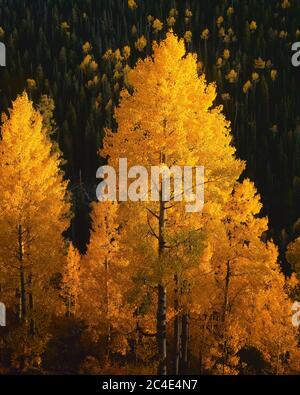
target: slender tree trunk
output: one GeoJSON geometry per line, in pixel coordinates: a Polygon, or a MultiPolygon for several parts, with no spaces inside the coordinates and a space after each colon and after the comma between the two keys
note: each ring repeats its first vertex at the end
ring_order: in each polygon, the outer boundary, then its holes
{"type": "Polygon", "coordinates": [[[204,369],[203,359],[204,353],[205,342],[207,334],[207,330],[208,318],[207,319],[205,315],[204,319],[203,328],[203,332],[200,345],[199,355],[200,375],[203,375],[204,369]]]}
{"type": "Polygon", "coordinates": [[[158,285],[158,297],[157,320],[157,342],[159,355],[159,359],[158,374],[161,375],[167,375],[167,355],[166,332],[166,289],[163,285],[158,285]]]}
{"type": "Polygon", "coordinates": [[[67,317],[70,318],[71,316],[71,295],[70,293],[67,297],[67,306],[68,304],[67,317]]]}
{"type": "Polygon", "coordinates": [[[34,304],[34,300],[32,286],[32,274],[30,274],[28,284],[29,282],[29,294],[28,296],[29,300],[28,307],[29,305],[30,315],[30,320],[29,335],[32,337],[36,336],[35,335],[35,323],[33,314],[34,304]]]}
{"type": "Polygon", "coordinates": [[[106,362],[109,362],[110,357],[111,341],[111,327],[108,315],[109,315],[109,289],[108,285],[109,269],[109,265],[107,257],[106,256],[104,264],[105,268],[105,311],[107,323],[106,345],[106,351],[105,356],[106,362]]]}
{"type": "MultiPolygon", "coordinates": [[[[159,358],[158,375],[167,375],[167,344],[166,337],[167,333],[166,328],[166,288],[163,284],[159,284],[157,289],[158,289],[157,319],[157,344],[158,348],[159,358]]],[[[160,205],[159,216],[158,255],[159,260],[163,259],[163,257],[165,250],[165,202],[163,201],[162,190],[162,181],[160,184],[160,205]]],[[[165,158],[163,155],[161,159],[165,163],[165,158]]]]}
{"type": "Polygon", "coordinates": [[[227,336],[226,334],[227,330],[226,325],[228,308],[229,298],[229,289],[231,274],[230,266],[230,262],[228,260],[226,268],[225,286],[224,299],[223,315],[222,319],[223,323],[223,371],[223,376],[225,373],[225,366],[227,359],[227,355],[226,357],[227,351],[227,336]]]}
{"type": "Polygon", "coordinates": [[[26,302],[26,296],[25,275],[24,263],[23,244],[23,234],[22,225],[18,225],[18,254],[19,264],[20,286],[20,301],[19,318],[21,322],[24,322],[26,318],[27,313],[26,302]]]}
{"type": "Polygon", "coordinates": [[[174,293],[174,308],[175,312],[174,325],[174,362],[173,360],[174,366],[174,374],[177,375],[179,374],[180,349],[181,322],[180,323],[179,305],[178,284],[178,277],[176,274],[174,277],[175,286],[174,293]]]}
{"type": "Polygon", "coordinates": [[[188,345],[189,341],[189,316],[188,312],[185,312],[182,317],[182,330],[181,341],[182,345],[181,350],[182,355],[181,362],[181,374],[187,374],[188,371],[189,355],[188,345]]]}

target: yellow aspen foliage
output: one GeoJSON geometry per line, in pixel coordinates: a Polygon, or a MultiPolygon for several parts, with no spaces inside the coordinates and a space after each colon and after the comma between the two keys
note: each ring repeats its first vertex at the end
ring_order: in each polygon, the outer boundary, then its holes
{"type": "Polygon", "coordinates": [[[297,275],[300,279],[300,238],[298,238],[293,242],[291,242],[288,246],[286,254],[287,259],[290,264],[292,268],[297,274],[297,275]]]}
{"type": "Polygon", "coordinates": [[[137,8],[137,4],[135,0],[128,0],[128,7],[133,10],[137,8]]]}
{"type": "Polygon", "coordinates": [[[103,56],[103,59],[106,61],[112,60],[114,57],[114,53],[112,49],[108,49],[103,56]]]}
{"type": "Polygon", "coordinates": [[[254,64],[254,68],[257,69],[265,69],[266,65],[266,62],[260,57],[257,59],[255,59],[254,64]]]}
{"type": "MultiPolygon", "coordinates": [[[[237,184],[231,197],[224,206],[224,216],[219,225],[213,221],[207,225],[207,230],[210,252],[209,256],[210,262],[204,266],[200,265],[200,273],[194,271],[191,284],[193,300],[191,304],[200,322],[209,319],[204,326],[198,324],[194,329],[194,339],[201,338],[198,345],[203,356],[203,363],[210,371],[219,374],[234,374],[238,372],[238,352],[245,347],[256,347],[264,356],[265,361],[272,364],[272,373],[282,373],[284,368],[284,354],[288,353],[290,367],[299,365],[299,352],[296,345],[296,332],[291,323],[291,304],[285,291],[285,281],[277,261],[278,251],[272,242],[265,243],[262,239],[262,234],[268,230],[268,219],[258,217],[261,207],[260,198],[253,185],[248,179],[241,184],[237,184]],[[214,326],[213,333],[208,330],[207,324],[214,326]]],[[[195,353],[199,353],[199,349],[195,348],[195,353]]]]}
{"type": "Polygon", "coordinates": [[[237,76],[238,76],[237,72],[233,69],[232,68],[228,74],[227,74],[225,78],[231,83],[235,83],[237,80],[237,76]]]}
{"type": "Polygon", "coordinates": [[[243,91],[245,94],[248,93],[249,90],[251,89],[252,85],[250,80],[248,80],[243,86],[243,91]]]}
{"type": "Polygon", "coordinates": [[[130,46],[126,45],[128,46],[124,46],[123,51],[122,51],[124,59],[127,60],[129,59],[131,54],[131,50],[130,46]]]}
{"type": "Polygon", "coordinates": [[[95,62],[90,54],[87,54],[84,58],[80,65],[80,68],[85,71],[91,70],[96,71],[98,66],[96,62],[95,62]]]}
{"type": "Polygon", "coordinates": [[[90,69],[92,72],[96,72],[98,69],[98,63],[97,65],[96,61],[92,60],[90,64],[90,69]]]}
{"type": "Polygon", "coordinates": [[[230,37],[234,36],[234,32],[232,28],[229,28],[228,30],[228,34],[230,37]]]}
{"type": "Polygon", "coordinates": [[[226,92],[221,95],[223,101],[225,102],[230,100],[231,98],[230,94],[226,92]]]}
{"type": "Polygon", "coordinates": [[[204,71],[204,63],[202,61],[198,61],[197,64],[197,72],[199,75],[203,73],[202,72],[204,71]]]}
{"type": "Polygon", "coordinates": [[[60,26],[61,26],[61,29],[65,31],[69,29],[70,28],[70,24],[69,26],[68,22],[64,21],[65,22],[62,22],[60,26]]]}
{"type": "Polygon", "coordinates": [[[227,60],[230,58],[230,50],[226,49],[223,51],[223,57],[226,61],[227,60]]]}
{"type": "Polygon", "coordinates": [[[155,33],[157,33],[163,29],[163,21],[162,23],[159,19],[155,19],[153,22],[152,26],[154,30],[155,33]]]}
{"type": "Polygon", "coordinates": [[[113,75],[113,79],[116,80],[120,80],[118,79],[122,78],[123,74],[117,70],[116,70],[113,75]]]}
{"type": "Polygon", "coordinates": [[[252,75],[252,81],[255,83],[259,81],[259,74],[255,72],[253,72],[252,75]]]}
{"type": "Polygon", "coordinates": [[[223,40],[225,44],[229,44],[231,40],[230,36],[227,34],[225,34],[223,38],[223,40]]]}
{"type": "Polygon", "coordinates": [[[27,79],[26,82],[27,82],[27,86],[29,90],[33,90],[36,89],[36,81],[33,79],[27,79]]]}
{"type": "Polygon", "coordinates": [[[190,9],[186,9],[185,14],[185,15],[187,18],[191,18],[193,14],[191,10],[190,9]]]}
{"type": "Polygon", "coordinates": [[[120,48],[116,49],[114,53],[114,57],[117,62],[119,62],[123,60],[123,57],[122,57],[120,49],[118,49],[120,48]]]}
{"type": "Polygon", "coordinates": [[[270,74],[272,81],[275,81],[276,80],[278,75],[278,71],[274,69],[272,69],[270,74]]]}
{"type": "Polygon", "coordinates": [[[86,54],[92,51],[93,48],[92,47],[90,43],[89,42],[85,42],[82,47],[83,52],[86,54]]]}
{"type": "Polygon", "coordinates": [[[0,26],[0,39],[4,39],[3,38],[5,34],[5,30],[0,26]]]}
{"type": "MultiPolygon", "coordinates": [[[[197,58],[191,54],[186,55],[184,41],[179,39],[172,33],[167,33],[167,39],[153,46],[154,55],[143,61],[139,61],[136,67],[128,72],[128,78],[135,92],[131,95],[125,89],[122,93],[122,100],[115,114],[119,126],[118,133],[113,133],[108,129],[104,144],[103,155],[110,157],[115,165],[119,157],[127,157],[129,162],[141,164],[146,163],[156,165],[160,163],[160,152],[164,151],[168,158],[168,162],[199,164],[209,162],[210,154],[204,151],[208,149],[214,151],[219,161],[220,171],[224,167],[224,174],[238,175],[243,166],[235,157],[235,149],[230,145],[229,124],[221,113],[222,108],[211,108],[216,96],[215,84],[207,85],[204,77],[197,77],[197,58]],[[202,129],[209,130],[203,136],[198,127],[198,123],[203,125],[202,129]],[[158,112],[156,102],[165,103],[158,112]],[[182,89],[188,85],[189,89],[184,96],[182,89]],[[163,125],[164,118],[167,122],[166,131],[163,125]],[[230,161],[231,166],[225,166],[225,161],[230,161]],[[194,114],[191,119],[192,112],[189,108],[195,108],[194,114]],[[181,141],[187,141],[187,146],[183,145],[181,141]],[[189,146],[197,147],[190,151],[189,146]],[[143,134],[147,129],[147,137],[143,134]],[[139,147],[137,152],[133,147],[139,147]],[[128,140],[130,135],[130,148],[128,140]]],[[[210,170],[217,175],[218,171],[210,170]]]]}
{"type": "MultiPolygon", "coordinates": [[[[126,270],[127,263],[119,249],[119,226],[117,222],[118,204],[111,202],[93,204],[91,217],[92,223],[90,241],[87,249],[87,253],[83,256],[80,273],[79,315],[87,322],[90,332],[97,338],[105,335],[110,343],[106,346],[111,348],[114,342],[120,343],[120,336],[127,331],[131,324],[130,316],[125,298],[128,281],[128,274],[126,270]]],[[[126,344],[126,338],[124,338],[126,344]]]]}
{"type": "Polygon", "coordinates": [[[203,30],[201,34],[201,39],[203,40],[207,40],[209,37],[210,33],[208,28],[207,28],[203,30]]]}
{"type": "Polygon", "coordinates": [[[167,19],[167,23],[169,27],[173,27],[175,25],[176,21],[175,17],[171,16],[170,15],[167,19]]]}
{"type": "Polygon", "coordinates": [[[127,64],[126,64],[123,70],[124,82],[126,87],[129,87],[130,84],[129,83],[128,76],[131,69],[129,65],[127,64]]]}
{"type": "Polygon", "coordinates": [[[243,170],[244,164],[235,158],[235,150],[231,144],[230,127],[229,123],[222,114],[222,107],[213,107],[216,96],[215,84],[207,84],[204,76],[198,77],[196,55],[186,53],[184,40],[180,40],[170,31],[166,39],[153,45],[153,55],[138,61],[137,66],[128,73],[131,91],[123,90],[119,106],[115,110],[115,117],[118,127],[116,133],[108,129],[103,144],[101,155],[109,159],[109,164],[118,170],[119,158],[127,158],[128,166],[142,165],[150,172],[150,166],[168,166],[205,166],[206,202],[203,213],[199,212],[192,215],[186,212],[185,198],[175,204],[153,201],[124,202],[120,206],[119,220],[125,227],[121,235],[122,253],[129,263],[130,267],[145,288],[155,286],[157,290],[157,323],[159,352],[160,358],[158,372],[165,372],[165,338],[161,330],[167,318],[166,295],[169,286],[173,286],[173,277],[179,270],[183,279],[196,261],[195,256],[201,252],[201,229],[207,215],[218,216],[233,187],[235,181],[243,170]]]}
{"type": "Polygon", "coordinates": [[[51,284],[54,275],[59,272],[64,259],[63,254],[64,247],[62,235],[70,225],[68,217],[70,205],[67,201],[67,185],[60,170],[61,160],[57,151],[53,152],[51,143],[47,134],[43,129],[43,118],[34,108],[26,93],[22,93],[13,103],[8,116],[2,115],[0,151],[0,255],[5,258],[0,265],[3,300],[7,306],[15,307],[17,289],[19,310],[18,344],[15,344],[19,352],[31,353],[33,347],[42,347],[47,339],[47,328],[52,315],[57,312],[58,300],[57,292],[51,284]]]}
{"type": "Polygon", "coordinates": [[[172,8],[169,12],[169,16],[176,17],[178,16],[178,10],[174,8],[172,8]]]}
{"type": "Polygon", "coordinates": [[[135,48],[139,51],[142,52],[145,48],[147,45],[147,41],[143,34],[140,38],[139,37],[135,44],[135,48]]]}
{"type": "Polygon", "coordinates": [[[279,33],[279,38],[282,39],[286,39],[288,35],[287,31],[281,30],[279,33]]]}
{"type": "Polygon", "coordinates": [[[137,34],[137,30],[136,25],[133,25],[131,29],[131,34],[132,36],[136,36],[137,34]]]}
{"type": "Polygon", "coordinates": [[[105,109],[107,112],[111,111],[111,110],[113,106],[112,98],[111,100],[110,98],[105,107],[105,109]]]}
{"type": "Polygon", "coordinates": [[[227,10],[227,15],[230,16],[234,13],[234,8],[233,7],[229,7],[227,10]]]}
{"type": "Polygon", "coordinates": [[[62,278],[62,284],[63,296],[66,300],[66,305],[68,317],[76,314],[77,305],[80,283],[80,261],[81,257],[77,249],[70,243],[68,248],[65,265],[63,269],[62,278]]]}
{"type": "Polygon", "coordinates": [[[189,43],[193,40],[192,39],[193,36],[191,31],[186,31],[184,37],[185,41],[188,43],[189,43]]]}
{"type": "Polygon", "coordinates": [[[224,21],[224,20],[223,16],[219,16],[221,17],[218,17],[216,23],[218,27],[220,27],[224,21]]]}
{"type": "Polygon", "coordinates": [[[217,68],[221,68],[223,65],[223,58],[219,57],[216,62],[216,64],[217,68]]]}
{"type": "Polygon", "coordinates": [[[257,25],[256,21],[252,20],[249,26],[251,32],[253,32],[257,30],[257,25]]]}
{"type": "Polygon", "coordinates": [[[148,23],[149,23],[151,26],[154,20],[154,17],[152,15],[148,15],[147,18],[148,23]]]}
{"type": "Polygon", "coordinates": [[[222,27],[221,26],[218,33],[220,38],[221,36],[223,38],[225,35],[225,29],[222,27]]]}
{"type": "Polygon", "coordinates": [[[251,324],[247,331],[250,334],[249,343],[260,351],[263,355],[264,359],[271,367],[271,374],[281,375],[286,374],[294,374],[299,371],[300,365],[300,352],[297,339],[298,333],[298,329],[292,325],[292,311],[291,307],[293,303],[288,297],[284,291],[286,285],[283,275],[275,272],[272,276],[272,280],[264,288],[258,291],[256,301],[252,309],[248,310],[249,313],[248,318],[251,324]]]}
{"type": "Polygon", "coordinates": [[[283,9],[287,9],[291,7],[291,4],[289,0],[283,0],[281,4],[281,6],[283,9]]]}

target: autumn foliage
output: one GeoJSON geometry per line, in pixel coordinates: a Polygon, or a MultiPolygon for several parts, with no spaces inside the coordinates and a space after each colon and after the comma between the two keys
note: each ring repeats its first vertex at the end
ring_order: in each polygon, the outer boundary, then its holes
{"type": "MultiPolygon", "coordinates": [[[[9,371],[14,369],[21,373],[36,369],[43,371],[58,369],[55,352],[63,343],[66,348],[64,358],[75,354],[78,361],[72,372],[96,373],[225,374],[279,374],[300,373],[300,356],[297,340],[297,329],[293,327],[291,317],[292,296],[297,294],[298,282],[295,276],[285,277],[281,271],[276,244],[268,236],[268,219],[261,215],[262,203],[254,183],[242,177],[246,164],[237,157],[231,134],[231,126],[223,114],[223,107],[215,105],[216,85],[207,83],[204,74],[199,75],[198,56],[187,51],[190,34],[183,40],[170,31],[164,40],[154,42],[152,55],[138,61],[134,67],[126,72],[126,86],[121,92],[119,105],[114,109],[114,123],[105,129],[105,136],[99,156],[117,169],[119,158],[128,158],[128,166],[141,165],[148,169],[152,166],[205,166],[205,203],[203,212],[189,213],[185,210],[186,201],[162,201],[162,181],[158,186],[160,201],[143,201],[140,190],[136,187],[137,202],[93,202],[90,207],[90,236],[86,251],[82,253],[70,242],[71,196],[63,173],[60,152],[51,140],[52,111],[37,111],[26,93],[17,97],[7,115],[3,114],[0,148],[0,294],[8,309],[9,327],[1,345],[7,357],[2,369],[9,371]]],[[[88,42],[83,45],[84,58],[80,66],[83,74],[96,79],[97,64],[90,54],[91,47],[88,42]]],[[[288,248],[288,258],[298,272],[299,239],[288,248]]],[[[117,57],[121,65],[129,51],[110,53],[106,57],[117,57]]],[[[152,20],[152,27],[157,35],[162,28],[160,20],[152,20]]],[[[141,52],[144,43],[140,37],[135,48],[141,52]]],[[[127,3],[133,13],[137,6],[134,0],[127,3]]],[[[206,41],[210,32],[204,31],[201,38],[206,41]]],[[[192,17],[189,9],[185,18],[192,17]]],[[[61,25],[66,32],[69,26],[61,25]]]]}

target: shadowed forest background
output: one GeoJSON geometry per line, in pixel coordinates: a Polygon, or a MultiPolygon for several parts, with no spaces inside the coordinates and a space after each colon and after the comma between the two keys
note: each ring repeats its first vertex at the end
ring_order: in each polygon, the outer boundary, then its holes
{"type": "MultiPolygon", "coordinates": [[[[300,40],[300,0],[199,0],[195,1],[149,0],[0,0],[0,39],[7,47],[7,66],[0,69],[0,111],[7,114],[17,96],[26,91],[16,102],[15,114],[24,112],[30,121],[33,116],[36,139],[45,158],[51,157],[57,170],[46,173],[58,187],[52,197],[58,201],[50,215],[64,217],[65,223],[56,224],[54,219],[38,231],[47,232],[56,240],[55,230],[60,230],[65,240],[56,239],[64,252],[62,259],[49,252],[54,246],[45,241],[43,252],[36,252],[26,225],[17,224],[16,239],[21,247],[28,244],[28,256],[36,254],[36,267],[41,260],[53,259],[58,265],[42,273],[24,269],[23,300],[21,283],[18,289],[7,273],[5,249],[14,241],[0,237],[4,281],[0,289],[0,300],[7,301],[10,326],[2,330],[0,364],[2,373],[46,372],[57,373],[152,373],[265,374],[298,374],[300,370],[300,355],[297,332],[291,324],[290,307],[300,296],[296,276],[300,258],[300,86],[300,69],[291,65],[291,44],[300,40]],[[232,142],[216,138],[216,147],[225,147],[219,169],[207,158],[208,168],[230,178],[230,183],[208,196],[227,196],[221,206],[226,215],[209,213],[199,235],[197,224],[173,217],[181,232],[173,233],[165,244],[174,243],[179,251],[174,256],[170,251],[162,274],[143,266],[155,267],[154,247],[143,243],[122,255],[122,245],[131,245],[136,225],[130,224],[128,233],[123,238],[119,214],[113,205],[97,206],[95,193],[97,184],[96,169],[108,159],[124,153],[122,139],[128,125],[137,121],[127,116],[124,105],[114,118],[114,110],[120,102],[122,88],[134,91],[128,76],[139,60],[153,54],[152,43],[164,40],[170,27],[179,38],[183,38],[187,52],[197,53],[197,76],[205,76],[207,83],[216,82],[216,99],[201,79],[204,102],[211,103],[208,107],[223,105],[223,114],[231,123],[232,142]],[[244,304],[256,306],[256,312],[243,313],[243,304],[237,307],[241,289],[247,289],[244,304]],[[106,128],[116,131],[121,124],[120,141],[106,133],[106,128]],[[42,118],[43,141],[39,136],[39,112],[42,118]],[[47,298],[33,287],[44,288],[47,281],[47,298]],[[42,307],[56,299],[53,309],[43,311],[42,307]],[[202,261],[204,267],[197,272],[193,262],[202,261]],[[236,162],[233,157],[230,143],[236,148],[236,162]],[[256,322],[253,332],[245,322],[256,322]],[[157,355],[157,350],[166,354],[163,360],[157,355]],[[236,260],[236,272],[229,265],[236,260]],[[238,267],[244,263],[246,274],[238,267]],[[68,192],[68,199],[63,198],[65,188],[68,192]],[[199,275],[198,286],[192,282],[199,275]],[[97,270],[99,259],[103,268],[97,270]],[[166,299],[160,306],[159,297],[166,299]],[[170,261],[177,270],[170,269],[170,261]]],[[[4,138],[2,169],[7,163],[4,147],[8,156],[15,149],[4,138]]],[[[154,218],[147,218],[152,236],[156,239],[154,208],[147,208],[154,218]]],[[[1,127],[14,137],[14,123],[3,118],[1,127]]],[[[125,146],[131,159],[139,146],[139,139],[125,146]]],[[[0,229],[3,234],[14,210],[5,212],[0,229]]],[[[152,96],[151,86],[136,77],[136,87],[145,84],[145,94],[152,96]]],[[[47,204],[40,209],[47,224],[45,208],[53,202],[49,193],[47,204]]],[[[170,37],[166,47],[177,56],[174,43],[170,37]]],[[[13,188],[8,174],[1,187],[13,188]]],[[[180,145],[175,140],[180,156],[188,155],[180,145]]],[[[17,283],[23,275],[18,266],[17,283]]],[[[207,152],[213,154],[213,147],[207,144],[207,152]]],[[[147,111],[141,107],[141,116],[147,116],[147,111]]],[[[221,120],[219,130],[227,129],[221,120]]]]}

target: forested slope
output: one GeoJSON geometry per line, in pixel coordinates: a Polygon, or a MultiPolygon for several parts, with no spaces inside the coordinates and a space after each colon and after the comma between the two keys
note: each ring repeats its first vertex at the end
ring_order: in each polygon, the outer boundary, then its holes
{"type": "MultiPolygon", "coordinates": [[[[269,215],[277,236],[284,227],[291,237],[298,235],[298,227],[293,226],[300,215],[299,201],[300,195],[300,132],[299,119],[300,97],[299,91],[300,75],[299,70],[291,65],[291,43],[300,38],[300,1],[246,0],[233,1],[209,0],[181,1],[139,0],[138,7],[129,8],[127,0],[86,0],[82,1],[66,0],[0,0],[0,14],[1,40],[7,45],[7,67],[0,70],[0,110],[5,110],[18,93],[27,87],[34,101],[38,102],[42,94],[53,96],[56,108],[55,117],[58,127],[54,136],[58,141],[67,162],[67,173],[76,189],[81,180],[87,187],[95,182],[95,171],[98,165],[97,152],[103,137],[103,126],[111,124],[112,106],[118,103],[119,92],[123,84],[122,72],[114,73],[119,66],[118,60],[104,61],[103,56],[108,49],[116,50],[127,45],[132,49],[129,58],[120,61],[124,64],[133,65],[138,57],[149,54],[152,40],[159,40],[171,26],[181,36],[187,35],[189,50],[197,52],[204,65],[200,65],[209,81],[218,81],[218,102],[224,104],[226,114],[232,122],[235,143],[239,156],[247,161],[247,173],[255,182],[263,197],[265,213],[269,215]],[[95,63],[93,67],[79,67],[85,56],[82,47],[87,41],[93,49],[87,49],[95,63]],[[143,50],[135,49],[135,43],[143,34],[148,43],[143,50]],[[156,17],[164,24],[156,30],[153,26],[153,21],[156,17]],[[179,13],[172,14],[174,7],[179,13]]],[[[85,197],[78,196],[78,217],[81,224],[84,219],[81,207],[85,197]]],[[[87,237],[77,232],[77,243],[83,247],[87,237]]],[[[286,236],[280,235],[281,241],[285,242],[286,236]]]]}

